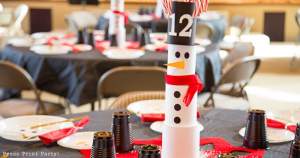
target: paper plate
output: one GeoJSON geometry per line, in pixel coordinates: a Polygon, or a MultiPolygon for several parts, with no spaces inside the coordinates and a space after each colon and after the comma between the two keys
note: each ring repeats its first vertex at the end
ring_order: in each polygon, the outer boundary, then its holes
{"type": "Polygon", "coordinates": [[[144,55],[145,53],[145,51],[144,50],[134,49],[118,48],[110,48],[105,50],[104,50],[103,54],[109,58],[114,59],[135,59],[140,57],[144,55]]]}
{"type": "Polygon", "coordinates": [[[62,139],[57,142],[58,145],[63,147],[68,148],[79,150],[91,149],[92,148],[93,138],[95,132],[89,131],[91,132],[79,132],[69,136],[62,139]]]}
{"type": "Polygon", "coordinates": [[[56,45],[52,46],[46,45],[35,45],[30,48],[30,50],[38,54],[45,55],[57,55],[68,54],[72,49],[72,48],[68,46],[56,45]]]}
{"type": "Polygon", "coordinates": [[[164,106],[165,100],[142,100],[144,101],[139,101],[129,104],[129,107],[128,105],[127,110],[131,112],[137,114],[135,115],[141,116],[141,114],[159,114],[164,113],[164,106]]]}
{"type": "Polygon", "coordinates": [[[30,47],[32,44],[33,43],[31,38],[25,37],[16,37],[9,39],[7,43],[12,45],[16,47],[30,47]]]}
{"type": "Polygon", "coordinates": [[[84,44],[77,44],[73,46],[80,51],[90,51],[94,48],[90,45],[84,44]]]}
{"type": "MultiPolygon", "coordinates": [[[[292,132],[288,130],[284,129],[271,128],[267,127],[267,138],[270,144],[271,143],[281,143],[293,141],[295,137],[295,134],[292,132]]],[[[243,128],[239,131],[240,136],[244,137],[245,133],[245,129],[246,129],[245,127],[243,128]]]]}
{"type": "Polygon", "coordinates": [[[47,133],[51,131],[65,128],[74,126],[72,122],[70,122],[62,123],[49,126],[41,127],[34,129],[29,128],[32,126],[48,123],[67,120],[66,119],[66,118],[56,116],[42,115],[30,115],[26,116],[21,116],[0,120],[0,137],[1,137],[8,140],[26,142],[39,141],[39,138],[29,139],[25,137],[30,137],[47,133]]]}
{"type": "MultiPolygon", "coordinates": [[[[153,122],[150,126],[150,129],[156,132],[161,133],[162,133],[163,126],[164,122],[162,121],[155,121],[157,122],[153,122]]],[[[204,130],[204,129],[203,125],[199,123],[200,131],[200,132],[204,130]]]]}

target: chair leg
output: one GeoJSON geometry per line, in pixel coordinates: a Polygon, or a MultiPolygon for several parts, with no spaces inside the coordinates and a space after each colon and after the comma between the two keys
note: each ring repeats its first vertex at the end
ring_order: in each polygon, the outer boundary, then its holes
{"type": "Polygon", "coordinates": [[[69,101],[67,100],[66,99],[64,105],[66,109],[69,114],[72,114],[71,105],[69,101]]]}
{"type": "Polygon", "coordinates": [[[95,103],[93,102],[91,102],[91,111],[95,111],[95,103]]]}

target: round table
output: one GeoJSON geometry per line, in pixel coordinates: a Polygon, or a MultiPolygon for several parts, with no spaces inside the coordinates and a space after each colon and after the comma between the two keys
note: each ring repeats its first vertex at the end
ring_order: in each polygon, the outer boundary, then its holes
{"type": "MultiPolygon", "coordinates": [[[[221,137],[227,140],[233,145],[238,146],[242,145],[242,139],[238,132],[241,128],[245,126],[247,118],[247,113],[243,111],[216,109],[207,111],[201,110],[201,117],[199,121],[202,123],[205,129],[201,134],[201,137],[221,137]]],[[[13,142],[0,138],[0,153],[7,152],[20,155],[20,158],[24,154],[35,154],[34,157],[39,158],[37,157],[46,158],[45,154],[52,155],[47,157],[58,158],[80,158],[81,156],[79,152],[75,150],[70,149],[61,147],[56,145],[45,147],[41,142],[29,143],[13,142]]],[[[83,129],[80,131],[88,131],[111,130],[112,115],[113,111],[101,111],[97,112],[94,112],[78,114],[68,115],[65,117],[72,117],[84,115],[89,115],[91,120],[89,124],[83,129]]],[[[132,121],[133,138],[152,138],[160,136],[160,134],[152,131],[149,129],[150,123],[141,123],[139,118],[135,116],[132,116],[132,121]]],[[[281,144],[271,144],[269,150],[267,150],[264,157],[266,158],[270,158],[274,157],[279,158],[287,158],[289,153],[290,143],[285,143],[281,144]]]]}
{"type": "MultiPolygon", "coordinates": [[[[42,55],[31,52],[28,47],[16,47],[9,45],[7,45],[0,54],[1,59],[10,61],[24,68],[31,75],[39,89],[45,91],[61,96],[70,100],[70,102],[76,105],[80,105],[96,101],[97,95],[96,87],[98,80],[104,73],[113,68],[121,66],[163,66],[167,61],[167,53],[147,52],[142,57],[135,59],[122,60],[110,59],[95,50],[87,52],[77,53],[73,53],[62,55],[42,55]]],[[[205,52],[198,53],[197,58],[197,66],[196,70],[204,84],[207,92],[220,79],[221,73],[221,60],[219,56],[219,49],[217,45],[213,45],[206,48],[205,52]]]]}

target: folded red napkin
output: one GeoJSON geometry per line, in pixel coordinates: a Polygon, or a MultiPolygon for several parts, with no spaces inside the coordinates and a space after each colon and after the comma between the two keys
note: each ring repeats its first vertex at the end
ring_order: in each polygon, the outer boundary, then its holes
{"type": "Polygon", "coordinates": [[[80,48],[79,50],[75,45],[65,42],[61,44],[64,46],[67,46],[72,48],[72,52],[75,53],[76,53],[80,52],[80,48]]]}
{"type": "Polygon", "coordinates": [[[293,132],[294,134],[296,131],[296,125],[286,125],[285,123],[275,120],[268,118],[267,119],[267,126],[273,128],[286,129],[293,132]]]}
{"type": "Polygon", "coordinates": [[[49,132],[45,134],[39,136],[39,137],[43,144],[48,145],[52,144],[52,143],[56,142],[61,139],[75,133],[76,132],[80,129],[82,128],[89,123],[89,117],[87,116],[78,121],[79,122],[74,123],[74,127],[66,128],[49,132]]]}
{"type": "MultiPolygon", "coordinates": [[[[141,121],[144,122],[151,122],[160,121],[164,121],[165,117],[165,115],[163,114],[142,114],[141,117],[141,121]]],[[[200,118],[200,112],[197,112],[197,118],[200,118]]]]}
{"type": "Polygon", "coordinates": [[[127,48],[130,49],[140,49],[140,45],[139,42],[130,42],[128,43],[127,44],[127,48]]]}
{"type": "Polygon", "coordinates": [[[161,52],[159,53],[163,52],[166,52],[167,50],[167,46],[163,46],[155,48],[156,53],[157,52],[161,52]]]}

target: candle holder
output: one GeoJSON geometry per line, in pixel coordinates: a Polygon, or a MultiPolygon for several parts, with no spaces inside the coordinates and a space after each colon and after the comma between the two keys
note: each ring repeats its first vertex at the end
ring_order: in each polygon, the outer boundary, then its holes
{"type": "Polygon", "coordinates": [[[122,112],[115,112],[113,115],[113,122],[112,129],[114,134],[114,138],[116,151],[118,153],[122,153],[131,151],[133,148],[131,129],[130,118],[130,113],[121,111],[122,112]]]}
{"type": "Polygon", "coordinates": [[[143,145],[139,151],[139,157],[137,158],[159,158],[161,157],[160,152],[160,150],[158,146],[154,145],[144,145],[144,147],[143,145]]]}
{"type": "Polygon", "coordinates": [[[261,110],[250,110],[248,114],[248,118],[245,133],[243,143],[244,146],[248,148],[255,149],[268,149],[268,143],[266,134],[265,115],[265,111],[261,110]]]}
{"type": "Polygon", "coordinates": [[[94,135],[92,149],[91,154],[91,158],[115,158],[115,151],[114,146],[113,137],[111,132],[103,131],[99,131],[101,132],[96,132],[94,135]]]}

